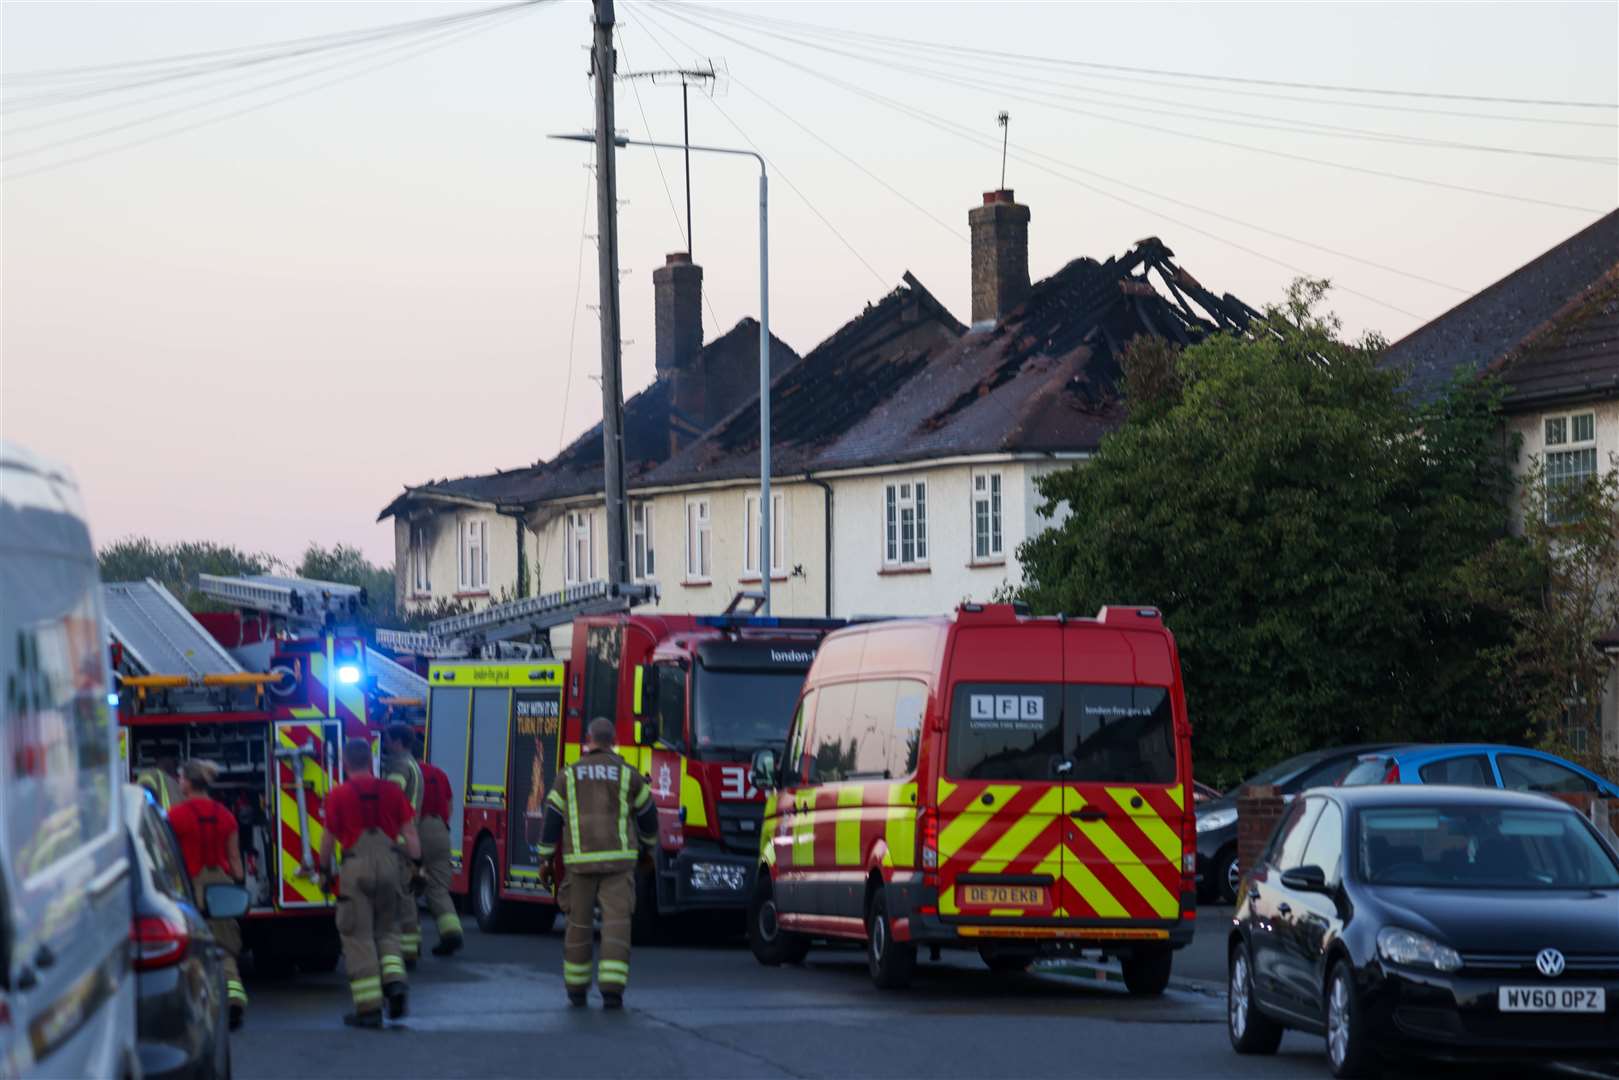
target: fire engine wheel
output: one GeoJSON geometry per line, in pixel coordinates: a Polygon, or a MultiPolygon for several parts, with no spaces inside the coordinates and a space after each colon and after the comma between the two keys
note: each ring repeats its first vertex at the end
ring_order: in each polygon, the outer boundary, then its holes
{"type": "Polygon", "coordinates": [[[502,933],[508,929],[511,919],[510,906],[499,898],[499,882],[494,843],[486,838],[478,847],[475,857],[471,898],[474,914],[480,930],[487,933],[502,933]]]}
{"type": "Polygon", "coordinates": [[[879,887],[873,892],[868,904],[867,927],[868,940],[867,951],[868,964],[873,980],[880,989],[902,989],[908,986],[913,976],[918,952],[914,944],[894,940],[887,908],[885,890],[879,887]]]}
{"type": "Polygon", "coordinates": [[[762,870],[748,912],[747,939],[756,958],[762,965],[774,967],[784,964],[801,964],[811,948],[808,937],[781,929],[771,883],[766,873],[762,870]]]}
{"type": "Polygon", "coordinates": [[[1124,981],[1128,992],[1134,996],[1158,996],[1168,987],[1172,964],[1172,951],[1166,947],[1144,948],[1122,959],[1121,964],[1124,981]]]}

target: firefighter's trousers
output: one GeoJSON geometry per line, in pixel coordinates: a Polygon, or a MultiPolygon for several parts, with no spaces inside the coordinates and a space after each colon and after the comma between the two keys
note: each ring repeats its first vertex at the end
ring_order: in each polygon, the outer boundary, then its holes
{"type": "MultiPolygon", "coordinates": [[[[212,935],[224,951],[224,965],[227,983],[228,996],[231,1003],[245,1010],[248,1003],[248,997],[241,979],[238,963],[242,945],[242,938],[240,925],[237,919],[209,919],[208,924],[212,935]]],[[[206,911],[206,886],[213,884],[237,884],[226,871],[213,867],[205,867],[193,880],[193,886],[199,907],[206,911]]]]}
{"type": "Polygon", "coordinates": [[[352,848],[345,851],[340,871],[340,894],[337,902],[336,921],[356,1012],[361,1014],[381,1011],[385,989],[405,988],[406,976],[399,938],[399,857],[393,842],[379,830],[367,829],[352,848]]]}
{"type": "Polygon", "coordinates": [[[564,982],[570,992],[587,989],[592,980],[592,953],[595,910],[599,904],[601,912],[601,938],[600,959],[595,971],[597,987],[604,993],[622,993],[628,980],[631,939],[631,918],[635,904],[635,874],[634,869],[609,873],[592,872],[587,868],[569,868],[557,893],[558,905],[567,918],[564,947],[564,982]]]}
{"type": "Polygon", "coordinates": [[[421,941],[418,901],[410,886],[415,873],[415,866],[402,850],[396,847],[397,882],[399,898],[397,913],[401,949],[403,957],[407,962],[413,963],[419,958],[421,941]]]}
{"type": "Polygon", "coordinates": [[[463,931],[448,888],[452,879],[450,837],[449,827],[442,819],[435,816],[423,816],[419,823],[419,833],[427,886],[425,896],[428,908],[435,921],[439,940],[462,937],[463,931]]]}

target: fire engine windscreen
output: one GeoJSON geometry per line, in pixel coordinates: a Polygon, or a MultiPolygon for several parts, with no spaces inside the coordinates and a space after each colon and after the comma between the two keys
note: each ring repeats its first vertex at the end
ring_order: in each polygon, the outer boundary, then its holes
{"type": "Polygon", "coordinates": [[[1172,710],[1169,695],[1163,687],[1095,684],[963,683],[954,688],[947,768],[948,775],[956,779],[1174,784],[1177,774],[1172,710]]]}
{"type": "Polygon", "coordinates": [[[760,747],[779,747],[785,740],[807,670],[739,670],[713,669],[699,666],[692,690],[693,740],[699,756],[744,760],[760,747]]]}

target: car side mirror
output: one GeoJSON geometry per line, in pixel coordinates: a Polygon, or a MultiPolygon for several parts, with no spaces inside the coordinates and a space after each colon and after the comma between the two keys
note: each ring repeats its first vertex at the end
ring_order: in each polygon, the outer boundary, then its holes
{"type": "Polygon", "coordinates": [[[767,747],[758,749],[753,753],[750,778],[753,786],[761,791],[771,791],[777,787],[777,766],[775,750],[767,747]]]}
{"type": "Polygon", "coordinates": [[[1315,892],[1326,892],[1326,883],[1325,872],[1320,866],[1307,865],[1284,871],[1281,875],[1281,884],[1285,887],[1298,891],[1315,892]]]}
{"type": "Polygon", "coordinates": [[[205,913],[210,919],[231,919],[243,917],[249,909],[249,895],[247,890],[240,885],[220,883],[206,886],[204,893],[204,903],[205,913]]]}

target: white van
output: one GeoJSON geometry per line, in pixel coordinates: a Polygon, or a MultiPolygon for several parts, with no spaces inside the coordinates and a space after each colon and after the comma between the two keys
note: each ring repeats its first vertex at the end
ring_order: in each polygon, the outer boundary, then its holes
{"type": "Polygon", "coordinates": [[[94,552],[75,484],[63,471],[10,444],[0,443],[0,1077],[136,1077],[135,981],[130,972],[131,893],[114,718],[109,701],[108,650],[94,552]]]}

